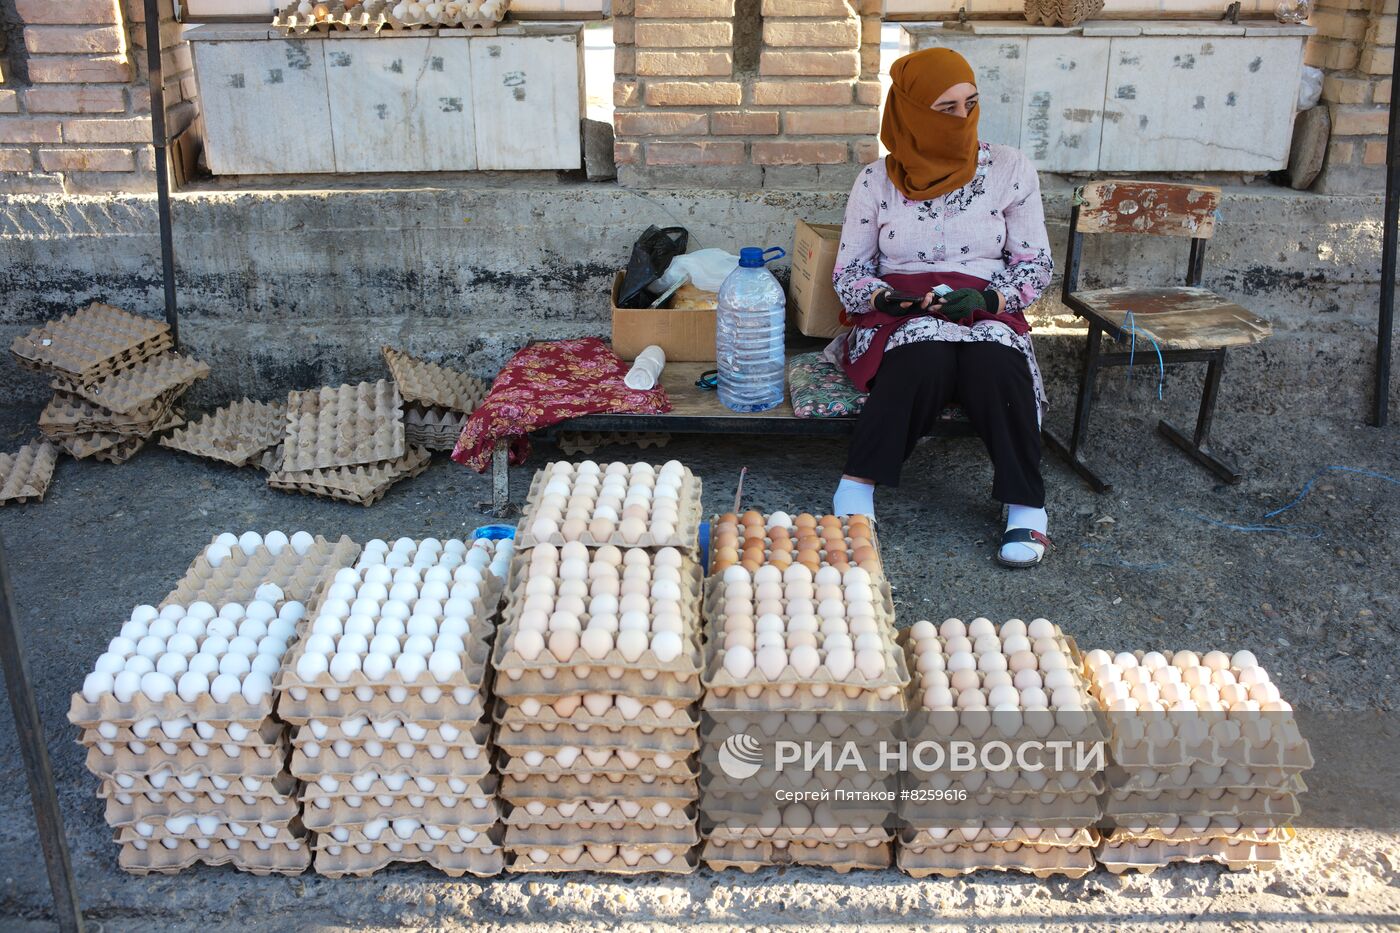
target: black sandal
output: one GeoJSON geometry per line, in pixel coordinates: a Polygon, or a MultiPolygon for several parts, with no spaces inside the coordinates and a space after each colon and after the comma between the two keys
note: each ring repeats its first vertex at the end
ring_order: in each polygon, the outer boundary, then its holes
{"type": "Polygon", "coordinates": [[[1051,539],[1044,533],[1027,528],[1016,528],[1007,530],[1003,536],[996,555],[998,562],[1005,566],[1013,568],[1027,568],[1039,564],[1043,559],[1046,552],[1055,549],[1051,539]],[[1001,549],[1011,543],[1020,543],[1030,545],[1040,545],[1041,553],[1032,560],[1020,561],[1010,560],[1002,556],[1001,549]]]}

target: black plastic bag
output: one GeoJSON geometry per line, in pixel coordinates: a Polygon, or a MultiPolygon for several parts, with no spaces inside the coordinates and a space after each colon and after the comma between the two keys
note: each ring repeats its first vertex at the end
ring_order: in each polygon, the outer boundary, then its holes
{"type": "Polygon", "coordinates": [[[688,231],[683,227],[658,228],[654,225],[648,227],[635,243],[626,270],[618,298],[618,306],[626,308],[644,308],[651,303],[646,287],[662,275],[675,257],[686,252],[688,244],[688,231]]]}

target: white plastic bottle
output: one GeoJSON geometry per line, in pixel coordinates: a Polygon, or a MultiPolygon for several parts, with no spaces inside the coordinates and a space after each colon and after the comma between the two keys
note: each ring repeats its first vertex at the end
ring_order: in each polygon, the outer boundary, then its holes
{"type": "Polygon", "coordinates": [[[726,277],[718,293],[717,342],[718,396],[725,406],[737,412],[756,412],[768,410],[783,403],[785,390],[785,352],[784,343],[786,299],[781,285],[766,267],[766,263],[787,255],[781,248],[743,247],[740,252],[739,266],[726,277]]]}

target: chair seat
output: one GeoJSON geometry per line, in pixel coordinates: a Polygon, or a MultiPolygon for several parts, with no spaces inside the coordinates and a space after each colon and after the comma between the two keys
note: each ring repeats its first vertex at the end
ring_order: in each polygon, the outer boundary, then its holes
{"type": "Polygon", "coordinates": [[[1066,301],[1071,307],[1087,316],[1099,318],[1102,325],[1127,332],[1129,319],[1138,336],[1150,337],[1161,349],[1188,350],[1209,350],[1250,345],[1270,337],[1272,329],[1268,321],[1207,289],[1195,287],[1139,288],[1118,287],[1071,292],[1066,301]]]}

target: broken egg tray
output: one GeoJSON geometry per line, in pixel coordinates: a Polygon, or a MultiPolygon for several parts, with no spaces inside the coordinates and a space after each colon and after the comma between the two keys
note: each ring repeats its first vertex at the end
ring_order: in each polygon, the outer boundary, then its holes
{"type": "Polygon", "coordinates": [[[576,539],[566,539],[559,530],[542,541],[534,536],[531,527],[538,516],[540,499],[555,462],[551,462],[535,474],[525,500],[515,537],[517,552],[524,551],[543,543],[561,545],[570,540],[577,540],[587,547],[595,548],[610,544],[620,548],[640,547],[650,549],[673,547],[698,558],[699,546],[699,527],[702,515],[701,498],[702,484],[699,478],[686,467],[678,495],[678,517],[675,534],[666,539],[658,540],[651,534],[649,517],[647,530],[635,541],[627,542],[616,528],[605,540],[597,540],[586,528],[576,539]]]}
{"type": "Polygon", "coordinates": [[[289,546],[275,556],[263,544],[250,556],[237,546],[216,568],[208,561],[208,545],[195,559],[175,587],[160,604],[160,608],[173,604],[187,606],[196,601],[207,601],[217,607],[230,602],[246,603],[253,599],[256,589],[265,582],[275,584],[283,590],[285,599],[299,601],[310,607],[326,580],[328,573],[353,563],[360,553],[361,546],[345,535],[333,542],[318,535],[305,555],[298,554],[289,546]]]}
{"type": "Polygon", "coordinates": [[[431,702],[424,700],[421,688],[416,694],[402,687],[379,688],[363,686],[356,690],[337,684],[337,689],[313,690],[297,687],[294,692],[303,692],[299,699],[291,689],[279,691],[278,716],[293,725],[304,725],[313,719],[364,717],[371,719],[400,718],[425,726],[439,722],[449,722],[461,729],[471,728],[485,717],[487,698],[484,681],[482,687],[439,685],[434,681],[422,689],[441,688],[441,697],[431,702]]]}
{"type": "Polygon", "coordinates": [[[597,825],[615,829],[625,825],[647,828],[659,827],[675,829],[696,825],[699,809],[693,804],[678,804],[670,800],[643,798],[639,800],[628,798],[626,802],[638,806],[638,812],[630,816],[623,810],[621,800],[601,801],[601,813],[589,804],[577,802],[557,802],[546,806],[538,813],[531,813],[527,805],[512,804],[503,820],[507,827],[540,825],[551,827],[578,826],[587,828],[597,825]],[[657,813],[652,807],[663,802],[671,809],[664,816],[657,813]],[[561,808],[560,803],[571,808],[567,816],[561,808]]]}
{"type": "Polygon", "coordinates": [[[606,824],[595,823],[587,826],[574,823],[560,824],[554,827],[541,823],[526,823],[506,824],[504,846],[513,850],[536,848],[554,849],[580,845],[595,844],[666,848],[689,848],[698,844],[700,839],[695,823],[677,826],[659,825],[648,827],[624,822],[617,830],[606,824]]]}
{"type": "Polygon", "coordinates": [[[1097,826],[1103,815],[1101,796],[1094,788],[1071,793],[1023,793],[995,794],[987,792],[971,794],[964,801],[900,799],[898,810],[899,818],[904,824],[916,828],[948,826],[958,819],[959,813],[966,813],[969,818],[1029,823],[1034,825],[1077,826],[1097,826]]]}
{"type": "Polygon", "coordinates": [[[458,371],[414,356],[386,345],[381,348],[381,353],[404,400],[428,406],[444,408],[468,416],[485,398],[490,387],[483,381],[458,371]]]}
{"type": "MultiPolygon", "coordinates": [[[[502,751],[497,762],[497,772],[503,777],[521,778],[538,776],[546,779],[588,775],[594,780],[611,780],[633,775],[674,780],[696,779],[699,774],[697,763],[691,755],[679,758],[666,768],[658,767],[654,757],[638,749],[640,761],[635,767],[629,767],[620,760],[615,752],[611,752],[603,765],[593,765],[582,753],[570,767],[561,766],[553,757],[547,757],[540,765],[529,765],[523,759],[502,751]]],[[[543,755],[549,750],[539,750],[543,755]]]]}
{"type": "Polygon", "coordinates": [[[434,826],[455,828],[462,827],[479,830],[489,830],[500,822],[500,803],[491,797],[480,799],[484,806],[479,807],[461,798],[456,806],[447,806],[435,798],[423,801],[415,807],[406,795],[386,806],[376,800],[366,799],[358,806],[351,806],[342,798],[335,800],[330,807],[322,809],[306,800],[301,819],[307,828],[316,832],[325,832],[336,827],[355,828],[380,819],[392,820],[403,817],[410,817],[434,826]]]}
{"type": "Polygon", "coordinates": [[[462,749],[450,749],[444,757],[436,758],[424,751],[409,757],[402,757],[395,749],[385,748],[382,755],[372,756],[362,748],[355,748],[347,758],[328,755],[307,756],[300,748],[293,751],[290,765],[292,773],[303,780],[312,781],[324,775],[347,778],[369,771],[387,771],[408,773],[418,776],[444,779],[455,778],[470,781],[482,779],[491,772],[489,749],[484,748],[462,749]]]}
{"type": "Polygon", "coordinates": [[[26,444],[13,454],[0,453],[0,506],[12,503],[20,504],[32,501],[42,501],[51,482],[58,456],[58,448],[47,442],[26,444]]]}
{"type": "Polygon", "coordinates": [[[199,756],[186,749],[175,755],[166,755],[155,748],[143,754],[136,754],[125,748],[118,748],[113,755],[104,755],[100,748],[89,748],[84,764],[92,774],[106,778],[114,778],[116,774],[135,775],[165,770],[184,775],[197,774],[224,777],[253,777],[263,779],[275,779],[286,766],[287,746],[285,742],[278,747],[254,749],[244,749],[239,755],[229,756],[220,748],[211,748],[207,755],[199,756]]]}
{"type": "Polygon", "coordinates": [[[435,746],[450,748],[485,748],[491,737],[491,724],[484,719],[457,727],[455,736],[449,740],[442,735],[441,728],[445,723],[438,722],[423,725],[424,735],[414,738],[402,722],[393,727],[386,737],[371,725],[366,725],[353,735],[345,733],[338,722],[330,725],[320,737],[315,736],[309,724],[297,727],[290,736],[293,745],[309,751],[312,744],[333,754],[332,745],[342,741],[356,747],[373,742],[386,748],[395,746],[403,756],[435,746]]]}
{"type": "Polygon", "coordinates": [[[966,827],[904,828],[897,837],[901,846],[913,849],[940,848],[951,845],[964,846],[1006,845],[1013,844],[1033,847],[1092,847],[1101,841],[1099,830],[1085,826],[1063,826],[1053,827],[1017,823],[994,830],[983,824],[966,827]]]}
{"type": "Polygon", "coordinates": [[[1167,770],[1145,769],[1124,770],[1111,763],[1104,773],[1109,788],[1118,792],[1140,792],[1158,790],[1248,790],[1283,791],[1291,786],[1290,779],[1297,776],[1297,772],[1274,769],[1254,769],[1239,765],[1221,766],[1196,764],[1167,770]]]}
{"type": "Polygon", "coordinates": [[[425,852],[416,847],[391,849],[388,844],[366,845],[367,851],[361,851],[352,846],[322,842],[319,837],[315,855],[315,870],[317,874],[334,879],[348,876],[367,877],[395,863],[423,863],[455,879],[468,874],[477,877],[491,877],[501,874],[504,869],[504,851],[498,848],[490,851],[466,846],[439,844],[425,852]]]}
{"type": "Polygon", "coordinates": [[[1096,865],[1093,848],[1086,846],[1026,845],[1012,843],[1008,844],[949,845],[918,848],[899,846],[895,863],[901,872],[920,879],[936,875],[951,878],[986,870],[1027,873],[1042,879],[1058,876],[1080,878],[1092,871],[1096,865]]]}
{"type": "Polygon", "coordinates": [[[747,874],[765,867],[791,865],[831,869],[842,875],[852,870],[881,870],[889,867],[893,859],[893,845],[888,842],[877,843],[837,844],[815,843],[787,845],[768,843],[727,843],[710,840],[704,843],[701,858],[710,869],[717,871],[735,867],[747,874]]]}
{"type": "Polygon", "coordinates": [[[282,470],[286,474],[348,466],[361,466],[399,460],[407,453],[402,416],[402,398],[396,385],[388,379],[301,391],[293,391],[288,394],[282,470]]]}
{"type": "Polygon", "coordinates": [[[642,852],[631,865],[620,852],[601,862],[586,850],[573,861],[567,861],[567,853],[546,850],[547,858],[543,861],[536,861],[530,853],[507,850],[507,870],[513,873],[590,871],[607,874],[634,875],[655,873],[688,874],[696,870],[699,863],[692,848],[676,848],[637,846],[642,852]],[[658,861],[656,855],[660,850],[671,854],[669,861],[658,861]]]}
{"type": "Polygon", "coordinates": [[[1282,854],[1280,844],[1258,844],[1221,839],[1206,842],[1174,843],[1158,841],[1145,841],[1117,844],[1103,843],[1094,850],[1095,860],[1116,875],[1133,870],[1146,874],[1166,865],[1181,862],[1191,863],[1216,862],[1235,870],[1271,868],[1281,860],[1282,854]]]}
{"type": "Polygon", "coordinates": [[[638,729],[613,731],[593,727],[584,732],[571,727],[553,727],[523,726],[516,729],[500,727],[496,733],[495,746],[512,755],[520,755],[533,749],[546,753],[568,745],[592,750],[605,749],[634,750],[641,754],[695,755],[700,749],[700,741],[696,729],[677,731],[666,730],[644,733],[638,729]]]}
{"type": "Polygon", "coordinates": [[[560,728],[572,730],[580,736],[596,730],[622,734],[668,732],[678,735],[698,729],[701,723],[692,706],[679,706],[670,717],[660,717],[652,706],[645,706],[635,718],[627,719],[615,705],[601,716],[592,715],[582,704],[572,715],[563,716],[546,704],[535,715],[528,715],[517,705],[497,703],[494,710],[493,720],[504,730],[515,732],[525,728],[551,729],[560,728]]]}
{"type": "Polygon", "coordinates": [[[686,806],[698,800],[701,792],[696,778],[643,777],[634,771],[620,777],[610,775],[598,776],[569,774],[549,776],[533,772],[527,777],[502,775],[500,797],[513,806],[525,806],[532,802],[554,805],[560,802],[615,801],[632,801],[643,805],[663,801],[679,806],[686,806]]]}
{"type": "Polygon", "coordinates": [[[98,728],[84,729],[78,743],[88,747],[96,747],[99,743],[122,744],[160,745],[170,749],[194,745],[221,746],[232,749],[270,747],[278,747],[286,729],[286,725],[269,716],[254,728],[248,729],[241,739],[235,739],[226,726],[211,727],[212,734],[207,737],[201,735],[192,722],[186,725],[172,737],[159,726],[152,726],[144,737],[136,734],[132,726],[126,725],[118,727],[115,735],[109,738],[102,736],[98,728]]]}
{"type": "Polygon", "coordinates": [[[169,327],[165,323],[101,303],[92,304],[43,324],[12,341],[11,351],[19,361],[30,368],[92,381],[165,350],[171,345],[169,327]]]}
{"type": "Polygon", "coordinates": [[[288,823],[301,815],[302,806],[295,796],[256,799],[250,803],[235,797],[223,797],[216,803],[211,797],[195,797],[191,802],[172,797],[156,802],[138,794],[130,803],[123,803],[114,796],[106,796],[105,819],[109,826],[117,828],[141,821],[163,820],[167,818],[212,816],[222,822],[253,823],[288,823]]]}
{"type": "MultiPolygon", "coordinates": [[[[709,518],[711,529],[710,540],[711,542],[707,565],[711,569],[709,577],[716,580],[726,567],[716,553],[717,547],[714,543],[716,530],[721,518],[716,515],[709,518]]],[[[875,555],[875,569],[865,568],[871,573],[872,583],[888,582],[885,576],[878,533],[872,524],[869,539],[875,555]]],[[[846,547],[846,552],[848,556],[854,549],[850,525],[848,521],[842,520],[842,532],[846,547]]],[[[740,523],[736,529],[739,544],[736,549],[742,557],[743,547],[746,540],[745,527],[740,523]]],[[[764,565],[770,564],[772,555],[772,543],[765,531],[764,565]]],[[[819,567],[833,566],[828,560],[828,551],[824,547],[818,550],[819,560],[819,567]]],[[[792,557],[791,563],[796,563],[796,544],[789,552],[792,557]]],[[[848,565],[859,566],[855,561],[848,558],[848,565]]],[[[733,562],[733,564],[740,564],[742,560],[733,562]]],[[[765,521],[770,517],[765,515],[765,521]]]]}
{"type": "Polygon", "coordinates": [[[172,848],[162,844],[150,845],[141,840],[121,845],[118,863],[121,869],[129,873],[140,875],[152,873],[172,874],[189,868],[198,863],[214,866],[231,865],[239,870],[258,875],[279,874],[292,875],[301,874],[310,867],[312,850],[307,843],[271,844],[264,849],[246,841],[231,849],[226,841],[206,842],[204,847],[191,840],[169,840],[175,844],[172,848]]]}
{"type": "Polygon", "coordinates": [[[1301,811],[1297,797],[1307,789],[1301,778],[1296,778],[1281,789],[1260,790],[1248,789],[1235,791],[1217,790],[1161,790],[1149,792],[1123,792],[1110,788],[1104,797],[1105,817],[1127,821],[1137,818],[1160,818],[1210,815],[1234,817],[1242,821],[1259,820],[1279,825],[1298,816],[1301,811]]]}
{"type": "Polygon", "coordinates": [[[282,441],[285,429],[286,414],[284,405],[255,401],[245,398],[219,408],[162,437],[159,442],[163,447],[240,467],[255,465],[263,453],[282,441]]]}
{"type": "Polygon", "coordinates": [[[431,464],[431,453],[427,448],[410,446],[402,457],[381,463],[362,466],[351,466],[296,472],[281,469],[269,471],[266,485],[277,490],[334,499],[368,507],[380,500],[396,483],[421,475],[431,464]]]}
{"type": "Polygon", "coordinates": [[[210,366],[200,361],[172,351],[143,360],[131,367],[111,374],[91,383],[62,375],[57,376],[51,384],[55,391],[69,393],[116,414],[130,414],[149,405],[168,393],[177,393],[210,374],[210,366]]]}

